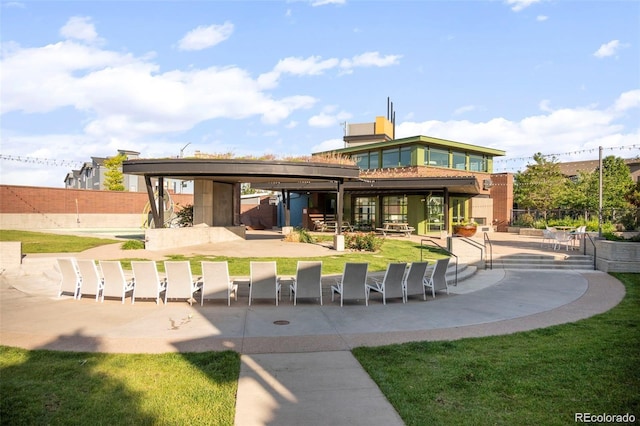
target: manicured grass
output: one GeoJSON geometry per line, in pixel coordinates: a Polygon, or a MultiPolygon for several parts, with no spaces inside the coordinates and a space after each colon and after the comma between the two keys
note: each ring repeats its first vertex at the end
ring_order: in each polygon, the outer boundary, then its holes
{"type": "MultiPolygon", "coordinates": [[[[368,252],[350,252],[346,251],[332,256],[326,256],[302,258],[284,258],[272,257],[258,258],[241,258],[221,256],[195,256],[187,257],[180,255],[169,256],[171,260],[190,260],[192,272],[195,276],[201,274],[201,261],[227,261],[229,265],[229,271],[231,276],[250,276],[250,261],[276,261],[278,275],[295,275],[298,260],[321,260],[323,264],[322,271],[323,275],[343,273],[345,262],[364,262],[369,263],[369,271],[384,271],[390,262],[409,262],[421,261],[420,244],[408,240],[392,239],[386,239],[379,252],[374,253],[368,252]]],[[[436,248],[425,246],[422,256],[425,261],[445,257],[436,248]]],[[[136,259],[122,259],[123,268],[129,268],[130,261],[136,259]]],[[[157,262],[159,272],[164,270],[163,262],[157,262]]]]}
{"type": "Polygon", "coordinates": [[[67,425],[71,424],[82,425],[96,424],[111,425],[149,425],[164,424],[169,425],[196,424],[233,425],[235,413],[235,398],[240,365],[239,355],[235,352],[175,353],[156,355],[59,352],[40,350],[30,351],[0,346],[0,395],[0,420],[3,425],[33,425],[38,424],[67,425]]]}
{"type": "Polygon", "coordinates": [[[107,244],[113,244],[118,242],[119,240],[69,235],[34,232],[15,230],[0,230],[0,241],[22,241],[22,252],[26,254],[41,253],[63,253],[80,252],[92,248],[107,244]]]}
{"type": "Polygon", "coordinates": [[[578,322],[510,335],[453,341],[412,343],[373,348],[357,348],[352,351],[408,425],[512,424],[553,425],[573,424],[575,413],[610,414],[631,413],[640,418],[640,274],[613,274],[626,284],[627,293],[623,301],[609,312],[578,322]]]}

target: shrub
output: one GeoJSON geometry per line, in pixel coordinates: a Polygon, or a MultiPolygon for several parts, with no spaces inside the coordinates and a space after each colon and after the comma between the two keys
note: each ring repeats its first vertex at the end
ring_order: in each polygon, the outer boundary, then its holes
{"type": "Polygon", "coordinates": [[[295,230],[288,234],[284,237],[284,241],[289,242],[314,243],[316,242],[315,238],[305,229],[300,228],[296,228],[295,230]]]}
{"type": "Polygon", "coordinates": [[[193,226],[193,205],[189,204],[184,206],[178,211],[176,213],[177,218],[179,227],[189,227],[193,226]]]}
{"type": "Polygon", "coordinates": [[[145,247],[144,242],[139,240],[127,240],[129,241],[124,242],[121,247],[124,250],[131,250],[144,249],[145,247]]]}
{"type": "Polygon", "coordinates": [[[353,233],[345,233],[345,248],[352,250],[363,251],[367,251],[374,252],[380,249],[382,245],[384,240],[376,236],[376,234],[372,232],[368,233],[358,232],[353,233]]]}

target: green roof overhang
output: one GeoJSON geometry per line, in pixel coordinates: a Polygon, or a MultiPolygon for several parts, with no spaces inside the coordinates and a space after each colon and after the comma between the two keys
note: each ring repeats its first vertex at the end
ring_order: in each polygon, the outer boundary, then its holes
{"type": "Polygon", "coordinates": [[[354,154],[379,149],[384,149],[406,145],[413,145],[417,144],[433,146],[434,147],[458,150],[471,153],[482,154],[490,156],[502,156],[506,155],[506,151],[485,147],[426,136],[415,136],[407,138],[397,139],[389,141],[364,144],[352,147],[314,153],[314,155],[331,153],[342,154],[354,154]]]}

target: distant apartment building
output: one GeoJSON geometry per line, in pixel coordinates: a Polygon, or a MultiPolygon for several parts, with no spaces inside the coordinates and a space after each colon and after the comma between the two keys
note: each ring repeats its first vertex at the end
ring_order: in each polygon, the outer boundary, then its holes
{"type": "MultiPolygon", "coordinates": [[[[84,163],[80,169],[70,171],[66,176],[64,180],[65,188],[72,189],[105,190],[104,186],[107,168],[104,166],[105,161],[112,157],[91,157],[91,161],[84,163]]],[[[126,192],[146,192],[146,187],[144,178],[136,175],[123,174],[123,183],[126,192]]],[[[166,179],[164,182],[166,189],[171,190],[175,193],[190,192],[185,190],[186,186],[182,180],[172,179],[166,179]]],[[[118,150],[118,155],[124,155],[126,159],[131,160],[140,158],[140,152],[128,150],[118,150]]],[[[154,180],[154,185],[156,185],[156,180],[154,180]]]]}

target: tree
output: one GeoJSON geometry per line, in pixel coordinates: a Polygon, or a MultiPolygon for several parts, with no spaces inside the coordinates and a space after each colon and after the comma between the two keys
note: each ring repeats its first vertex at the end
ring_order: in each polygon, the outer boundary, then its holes
{"type": "Polygon", "coordinates": [[[535,163],[528,165],[525,171],[516,173],[514,177],[514,201],[518,204],[519,208],[532,208],[541,211],[546,220],[548,210],[559,207],[561,201],[565,195],[567,188],[567,180],[562,173],[555,157],[548,160],[540,153],[536,153],[533,157],[535,163]]]}
{"type": "Polygon", "coordinates": [[[122,170],[122,162],[127,159],[126,154],[120,153],[116,156],[108,158],[103,162],[107,170],[105,173],[104,189],[112,191],[125,191],[124,180],[124,176],[122,170]]]}
{"type": "MultiPolygon", "coordinates": [[[[621,157],[608,156],[603,159],[602,169],[603,173],[602,183],[603,203],[603,209],[627,209],[631,207],[627,197],[633,191],[634,185],[629,168],[621,157]]],[[[590,205],[597,210],[599,203],[599,167],[592,174],[588,190],[588,197],[590,200],[590,205]]]]}

